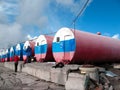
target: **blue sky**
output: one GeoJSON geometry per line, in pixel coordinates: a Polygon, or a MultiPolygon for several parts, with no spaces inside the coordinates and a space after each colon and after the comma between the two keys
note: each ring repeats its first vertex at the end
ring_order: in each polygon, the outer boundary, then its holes
{"type": "Polygon", "coordinates": [[[89,32],[97,33],[95,32],[99,31],[102,32],[103,36],[104,35],[108,33],[110,36],[116,34],[116,33],[120,33],[120,1],[118,0],[93,0],[93,1],[88,8],[87,8],[82,17],[81,17],[78,19],[82,22],[80,23],[81,27],[80,28],[89,32]]]}
{"type": "MultiPolygon", "coordinates": [[[[72,26],[71,24],[84,4],[85,4],[86,0],[0,0],[0,39],[1,43],[0,48],[5,48],[7,47],[26,40],[40,35],[41,34],[48,34],[52,32],[54,32],[63,27],[65,27],[74,28],[73,24],[72,26]],[[6,36],[6,32],[7,34],[7,39],[6,36]]],[[[86,8],[82,14],[77,20],[75,24],[76,29],[93,33],[100,32],[104,35],[107,36],[120,39],[120,0],[90,0],[90,1],[86,8]]]]}

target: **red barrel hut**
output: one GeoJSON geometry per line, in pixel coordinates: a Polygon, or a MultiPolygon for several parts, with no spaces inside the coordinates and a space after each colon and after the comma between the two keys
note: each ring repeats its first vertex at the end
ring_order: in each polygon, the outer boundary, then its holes
{"type": "Polygon", "coordinates": [[[120,62],[120,40],[118,40],[108,37],[100,35],[92,34],[93,33],[84,32],[79,30],[75,30],[68,28],[61,28],[56,34],[55,36],[54,36],[52,49],[54,58],[55,58],[56,62],[62,62],[66,64],[71,63],[81,64],[86,63],[101,63],[108,62],[106,63],[116,62],[120,62]]]}
{"type": "Polygon", "coordinates": [[[52,43],[53,37],[52,36],[44,35],[40,35],[37,39],[35,43],[35,56],[37,61],[44,62],[54,61],[54,60],[52,52],[52,43]]]}

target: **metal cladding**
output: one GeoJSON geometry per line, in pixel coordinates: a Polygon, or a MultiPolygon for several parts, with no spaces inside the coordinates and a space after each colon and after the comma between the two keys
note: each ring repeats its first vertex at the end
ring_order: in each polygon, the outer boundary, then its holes
{"type": "Polygon", "coordinates": [[[9,61],[9,51],[10,53],[9,49],[6,49],[5,52],[5,61],[9,61]]]}
{"type": "Polygon", "coordinates": [[[69,29],[70,28],[61,28],[56,34],[53,40],[53,44],[52,48],[54,59],[55,57],[56,62],[62,62],[66,64],[71,63],[82,64],[82,63],[86,64],[95,63],[105,63],[105,62],[109,63],[116,62],[120,62],[120,40],[115,39],[108,37],[103,36],[94,34],[81,31],[69,29]]]}
{"type": "Polygon", "coordinates": [[[35,44],[35,54],[36,60],[42,62],[49,61],[53,61],[54,60],[52,52],[52,43],[53,37],[51,36],[44,35],[40,35],[36,41],[35,44]]]}
{"type": "Polygon", "coordinates": [[[9,57],[10,61],[14,61],[15,49],[15,47],[13,45],[10,49],[10,54],[9,52],[10,55],[10,59],[9,57]]]}
{"type": "Polygon", "coordinates": [[[30,54],[32,55],[30,56],[34,56],[34,48],[35,42],[33,41],[27,41],[24,43],[23,50],[23,60],[26,60],[29,53],[30,54]],[[27,51],[28,47],[32,48],[31,49],[30,51],[27,51]]]}
{"type": "Polygon", "coordinates": [[[0,63],[2,60],[2,52],[0,52],[0,63]]]}
{"type": "Polygon", "coordinates": [[[6,50],[4,48],[1,52],[1,62],[4,62],[6,58],[6,50]]]}
{"type": "Polygon", "coordinates": [[[1,48],[0,53],[0,62],[2,62],[3,54],[3,50],[1,48]]]}
{"type": "Polygon", "coordinates": [[[23,45],[25,44],[22,43],[20,43],[16,45],[16,47],[15,54],[21,59],[19,60],[23,60],[23,45]]]}

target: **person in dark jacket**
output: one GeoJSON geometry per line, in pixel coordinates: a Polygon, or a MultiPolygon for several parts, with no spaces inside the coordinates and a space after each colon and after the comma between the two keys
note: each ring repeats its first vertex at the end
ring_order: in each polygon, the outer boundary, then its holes
{"type": "Polygon", "coordinates": [[[15,72],[17,72],[17,69],[19,58],[17,55],[14,55],[14,60],[15,72]]]}
{"type": "Polygon", "coordinates": [[[32,51],[32,49],[29,45],[27,49],[26,49],[27,61],[25,62],[30,63],[31,63],[32,51]]]}

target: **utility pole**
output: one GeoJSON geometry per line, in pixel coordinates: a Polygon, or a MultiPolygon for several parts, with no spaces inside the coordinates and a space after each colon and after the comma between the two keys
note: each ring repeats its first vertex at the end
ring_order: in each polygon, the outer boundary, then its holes
{"type": "Polygon", "coordinates": [[[88,4],[90,0],[87,0],[83,7],[81,8],[78,14],[74,20],[72,21],[72,25],[74,25],[74,34],[75,32],[75,23],[79,16],[80,16],[87,6],[87,4],[88,4]]]}

